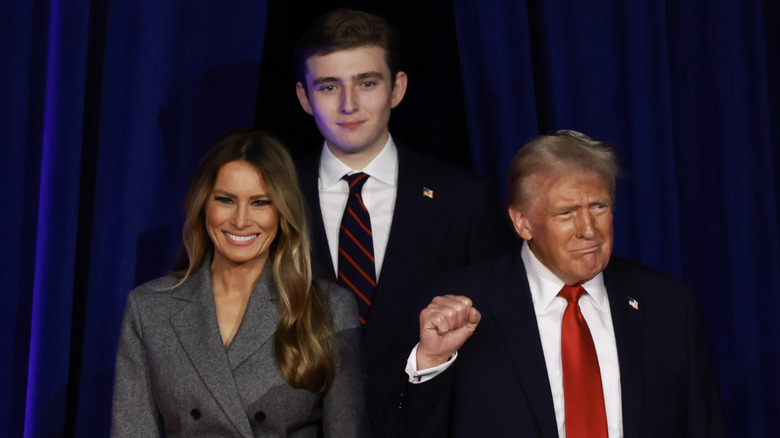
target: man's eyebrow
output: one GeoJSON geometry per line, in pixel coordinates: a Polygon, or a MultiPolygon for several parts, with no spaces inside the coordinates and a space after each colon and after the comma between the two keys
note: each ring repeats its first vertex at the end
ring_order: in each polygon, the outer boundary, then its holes
{"type": "MultiPolygon", "coordinates": [[[[379,72],[375,71],[371,71],[358,74],[353,76],[352,80],[357,82],[368,79],[376,79],[380,80],[384,79],[383,75],[379,72]]],[[[319,77],[312,80],[312,85],[319,85],[325,83],[340,83],[344,82],[339,78],[335,77],[319,77]]]]}
{"type": "Polygon", "coordinates": [[[330,83],[335,82],[339,83],[343,82],[339,79],[335,77],[317,77],[319,78],[315,78],[312,82],[313,85],[317,85],[325,83],[330,83]]]}
{"type": "Polygon", "coordinates": [[[559,213],[573,210],[580,206],[578,205],[580,204],[572,203],[567,203],[563,204],[558,204],[553,206],[550,210],[551,211],[557,213],[559,213]]]}
{"type": "Polygon", "coordinates": [[[379,72],[375,71],[371,71],[371,72],[360,73],[360,74],[353,76],[353,80],[358,81],[364,80],[367,79],[384,79],[382,74],[379,72]]]}
{"type": "Polygon", "coordinates": [[[610,197],[603,197],[594,200],[593,203],[597,203],[602,204],[607,203],[611,203],[611,201],[612,201],[610,197]]]}
{"type": "Polygon", "coordinates": [[[608,196],[602,196],[604,197],[599,197],[595,198],[591,201],[590,205],[607,204],[611,204],[612,202],[611,198],[608,196]]]}

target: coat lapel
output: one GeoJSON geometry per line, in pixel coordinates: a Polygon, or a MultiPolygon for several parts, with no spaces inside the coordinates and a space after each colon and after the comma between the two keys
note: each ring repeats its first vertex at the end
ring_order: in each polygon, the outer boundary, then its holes
{"type": "Polygon", "coordinates": [[[252,430],[231,371],[231,367],[222,342],[217,322],[215,305],[211,287],[211,278],[207,259],[191,278],[173,292],[173,298],[188,301],[189,305],[183,306],[180,311],[171,316],[170,322],[189,359],[227,418],[242,436],[252,436],[252,430]]]}
{"type": "Polygon", "coordinates": [[[619,360],[624,434],[625,438],[639,437],[640,433],[642,402],[643,361],[642,356],[644,348],[643,336],[644,328],[644,313],[643,298],[639,292],[628,284],[627,278],[621,276],[618,270],[610,269],[614,263],[610,263],[604,273],[605,284],[609,298],[611,312],[615,334],[619,360]]]}
{"type": "Polygon", "coordinates": [[[244,316],[235,337],[227,349],[227,354],[232,370],[237,368],[267,342],[273,341],[279,319],[279,313],[277,305],[277,295],[272,286],[270,271],[270,263],[267,263],[266,268],[256,284],[245,311],[244,316]]]}
{"type": "Polygon", "coordinates": [[[539,332],[525,270],[518,253],[511,267],[498,263],[495,273],[496,278],[501,282],[501,286],[487,294],[486,299],[498,332],[505,346],[529,404],[545,436],[557,436],[557,425],[551,391],[539,332]]]}

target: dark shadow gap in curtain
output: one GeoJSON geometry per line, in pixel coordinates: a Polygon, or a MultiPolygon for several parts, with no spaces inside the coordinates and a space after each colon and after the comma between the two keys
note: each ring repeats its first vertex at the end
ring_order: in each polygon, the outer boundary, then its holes
{"type": "Polygon", "coordinates": [[[551,68],[548,58],[548,49],[544,20],[535,19],[531,17],[541,17],[543,13],[543,5],[539,2],[528,1],[527,3],[528,28],[532,68],[534,79],[533,89],[536,97],[535,102],[538,133],[543,134],[548,133],[556,128],[556,120],[553,102],[554,98],[553,82],[549,80],[551,76],[551,68]]]}
{"type": "MultiPolygon", "coordinates": [[[[767,62],[767,74],[769,91],[770,121],[771,137],[774,148],[772,149],[775,175],[775,207],[780,209],[780,81],[777,80],[780,76],[780,3],[774,0],[765,0],[763,4],[764,8],[766,52],[767,62]]],[[[780,234],[780,223],[778,223],[778,234],[780,234]]]]}
{"type": "MultiPolygon", "coordinates": [[[[763,4],[764,8],[764,23],[766,47],[768,95],[769,109],[771,152],[773,160],[775,200],[774,205],[775,217],[780,217],[780,81],[777,80],[780,76],[780,3],[774,0],[765,0],[763,4]]],[[[780,405],[780,379],[775,377],[769,380],[774,382],[768,393],[774,396],[768,401],[769,405],[774,407],[775,413],[770,413],[767,420],[766,430],[780,430],[780,416],[775,414],[780,405]]],[[[771,365],[780,363],[780,340],[775,338],[775,345],[766,349],[769,358],[765,372],[767,376],[776,375],[778,370],[771,365]]],[[[780,280],[780,266],[776,266],[775,280],[780,280]]],[[[776,236],[780,236],[780,222],[778,220],[776,236]]],[[[775,320],[768,324],[776,324],[775,320]]],[[[776,291],[775,296],[780,295],[776,291]]]]}
{"type": "Polygon", "coordinates": [[[108,1],[104,0],[92,0],[90,5],[84,114],[83,119],[79,195],[77,236],[75,252],[75,271],[73,289],[73,316],[71,322],[71,337],[69,374],[66,395],[66,410],[63,437],[77,437],[77,425],[80,394],[82,363],[88,359],[83,356],[90,273],[96,179],[98,158],[100,118],[103,80],[103,69],[105,58],[105,44],[108,1]]]}

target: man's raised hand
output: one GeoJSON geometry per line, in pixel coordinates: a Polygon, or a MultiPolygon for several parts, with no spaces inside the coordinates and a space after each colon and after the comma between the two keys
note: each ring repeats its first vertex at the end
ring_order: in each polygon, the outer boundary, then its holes
{"type": "Polygon", "coordinates": [[[472,302],[468,297],[455,295],[446,295],[435,298],[420,314],[420,342],[417,352],[417,369],[422,370],[439,365],[447,361],[466,341],[473,333],[481,318],[481,314],[473,307],[472,302]]]}

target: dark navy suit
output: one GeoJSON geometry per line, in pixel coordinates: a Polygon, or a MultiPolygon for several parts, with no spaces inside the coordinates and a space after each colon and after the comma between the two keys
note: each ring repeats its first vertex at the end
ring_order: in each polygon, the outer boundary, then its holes
{"type": "MultiPolygon", "coordinates": [[[[450,275],[433,286],[430,296],[456,292],[470,297],[483,317],[474,334],[460,350],[458,358],[450,369],[428,382],[416,385],[408,384],[403,410],[407,417],[411,435],[430,437],[558,437],[556,420],[540,337],[524,266],[518,249],[496,262],[450,275]]],[[[721,437],[727,434],[717,383],[705,333],[691,292],[686,286],[670,276],[630,261],[613,256],[604,272],[604,280],[608,295],[619,357],[624,434],[625,438],[721,437]]]]}
{"type": "MultiPolygon", "coordinates": [[[[406,357],[416,341],[420,295],[426,283],[446,272],[494,259],[514,244],[515,237],[505,211],[496,191],[486,180],[461,167],[440,161],[398,146],[398,187],[389,238],[368,324],[364,330],[363,342],[369,392],[369,414],[376,419],[382,406],[398,404],[391,398],[402,390],[406,357]],[[432,197],[423,195],[424,188],[433,190],[432,197]]],[[[326,276],[335,277],[322,219],[317,182],[320,155],[319,151],[298,163],[299,177],[303,193],[308,202],[312,219],[313,255],[326,276]]],[[[383,418],[383,429],[387,423],[383,418]]]]}

